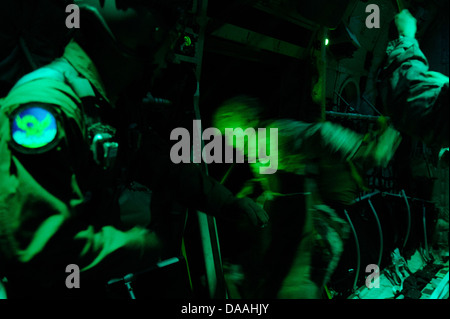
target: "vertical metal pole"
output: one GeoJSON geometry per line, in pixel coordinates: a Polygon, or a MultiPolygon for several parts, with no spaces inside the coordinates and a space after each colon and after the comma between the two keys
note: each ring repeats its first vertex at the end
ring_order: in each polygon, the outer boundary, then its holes
{"type": "Polygon", "coordinates": [[[377,265],[380,270],[381,268],[381,264],[384,247],[382,246],[384,245],[383,240],[384,242],[383,236],[385,235],[383,235],[381,223],[374,207],[372,203],[371,199],[369,199],[368,202],[370,206],[376,220],[377,225],[379,230],[379,243],[380,247],[378,260],[377,265]]]}
{"type": "MultiPolygon", "coordinates": [[[[216,221],[214,217],[207,215],[202,212],[197,212],[200,236],[201,238],[208,290],[210,298],[215,299],[223,299],[227,297],[221,258],[220,249],[216,221]]],[[[200,29],[196,50],[196,58],[197,62],[196,66],[197,88],[194,98],[195,120],[201,120],[199,104],[200,96],[200,80],[201,76],[206,24],[207,24],[207,12],[208,0],[198,0],[198,22],[200,29]]],[[[193,145],[193,157],[194,163],[203,163],[202,167],[206,174],[208,174],[208,167],[201,159],[204,143],[202,137],[202,131],[201,122],[197,122],[198,124],[194,129],[194,134],[198,134],[199,139],[193,139],[201,142],[200,145],[193,145]]]]}
{"type": "Polygon", "coordinates": [[[408,217],[408,226],[406,235],[404,241],[403,245],[403,249],[405,249],[407,243],[410,235],[411,227],[411,212],[410,207],[406,194],[404,190],[401,191],[401,192],[405,201],[407,209],[408,217]]]}
{"type": "Polygon", "coordinates": [[[426,220],[426,207],[424,202],[422,202],[422,208],[423,214],[422,218],[423,220],[424,238],[425,253],[425,257],[428,259],[430,259],[429,249],[428,244],[427,225],[426,220]]]}
{"type": "Polygon", "coordinates": [[[353,288],[353,292],[357,291],[358,285],[357,287],[361,266],[361,254],[358,236],[357,235],[356,230],[353,224],[347,211],[348,210],[344,210],[345,215],[348,221],[353,233],[355,240],[356,249],[357,257],[357,268],[354,281],[353,288]]]}
{"type": "Polygon", "coordinates": [[[318,66],[318,70],[320,77],[319,76],[320,81],[320,85],[322,89],[321,92],[320,102],[321,112],[321,119],[324,120],[326,119],[326,94],[327,80],[326,82],[327,74],[327,68],[326,49],[327,45],[326,45],[325,41],[328,35],[328,31],[326,27],[322,27],[320,34],[321,49],[318,66]]]}
{"type": "Polygon", "coordinates": [[[208,20],[207,14],[208,0],[198,0],[197,18],[197,22],[200,27],[198,41],[196,49],[196,60],[197,58],[196,71],[197,81],[200,81],[202,69],[203,53],[204,49],[205,33],[206,27],[208,20]]]}

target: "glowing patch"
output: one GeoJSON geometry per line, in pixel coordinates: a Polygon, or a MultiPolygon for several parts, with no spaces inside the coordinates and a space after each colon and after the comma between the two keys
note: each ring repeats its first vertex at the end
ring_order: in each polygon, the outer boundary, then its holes
{"type": "Polygon", "coordinates": [[[57,123],[53,114],[45,108],[36,106],[34,107],[30,107],[20,110],[15,116],[11,124],[12,137],[15,143],[23,147],[33,149],[44,147],[54,141],[57,135],[57,123]]]}

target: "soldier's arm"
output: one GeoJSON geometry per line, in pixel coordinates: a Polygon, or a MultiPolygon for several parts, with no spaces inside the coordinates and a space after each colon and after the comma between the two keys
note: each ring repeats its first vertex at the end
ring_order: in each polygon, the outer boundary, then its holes
{"type": "Polygon", "coordinates": [[[414,137],[430,145],[448,146],[448,118],[449,114],[448,95],[449,80],[447,76],[429,70],[428,60],[420,48],[419,43],[415,36],[415,19],[408,13],[403,12],[396,17],[396,22],[399,33],[399,38],[389,43],[386,52],[386,62],[381,70],[379,78],[380,95],[387,113],[398,130],[414,137]]]}
{"type": "Polygon", "coordinates": [[[264,226],[268,221],[268,217],[265,211],[249,198],[237,198],[224,186],[203,172],[200,166],[190,163],[186,163],[174,164],[170,158],[170,146],[163,138],[153,131],[144,132],[143,143],[139,156],[139,160],[136,169],[137,175],[136,180],[152,189],[156,189],[164,191],[168,193],[172,199],[177,201],[185,207],[193,208],[203,212],[220,218],[231,219],[236,219],[242,216],[248,216],[253,223],[258,226],[264,226]]]}

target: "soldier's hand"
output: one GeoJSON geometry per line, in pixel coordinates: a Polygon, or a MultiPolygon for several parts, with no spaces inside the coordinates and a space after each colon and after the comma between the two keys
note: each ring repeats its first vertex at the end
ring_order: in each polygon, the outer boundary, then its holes
{"type": "Polygon", "coordinates": [[[231,208],[239,213],[243,213],[249,218],[253,225],[262,228],[266,227],[269,220],[269,217],[265,210],[251,199],[247,197],[243,197],[245,198],[240,198],[233,201],[231,208]]]}

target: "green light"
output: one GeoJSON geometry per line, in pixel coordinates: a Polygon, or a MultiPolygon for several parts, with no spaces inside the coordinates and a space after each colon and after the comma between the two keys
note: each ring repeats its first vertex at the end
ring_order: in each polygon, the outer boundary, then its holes
{"type": "Polygon", "coordinates": [[[190,37],[188,36],[184,36],[185,44],[185,46],[190,46],[192,43],[192,41],[190,37]]]}
{"type": "Polygon", "coordinates": [[[327,37],[325,40],[325,46],[328,46],[329,44],[329,40],[327,37]]]}

